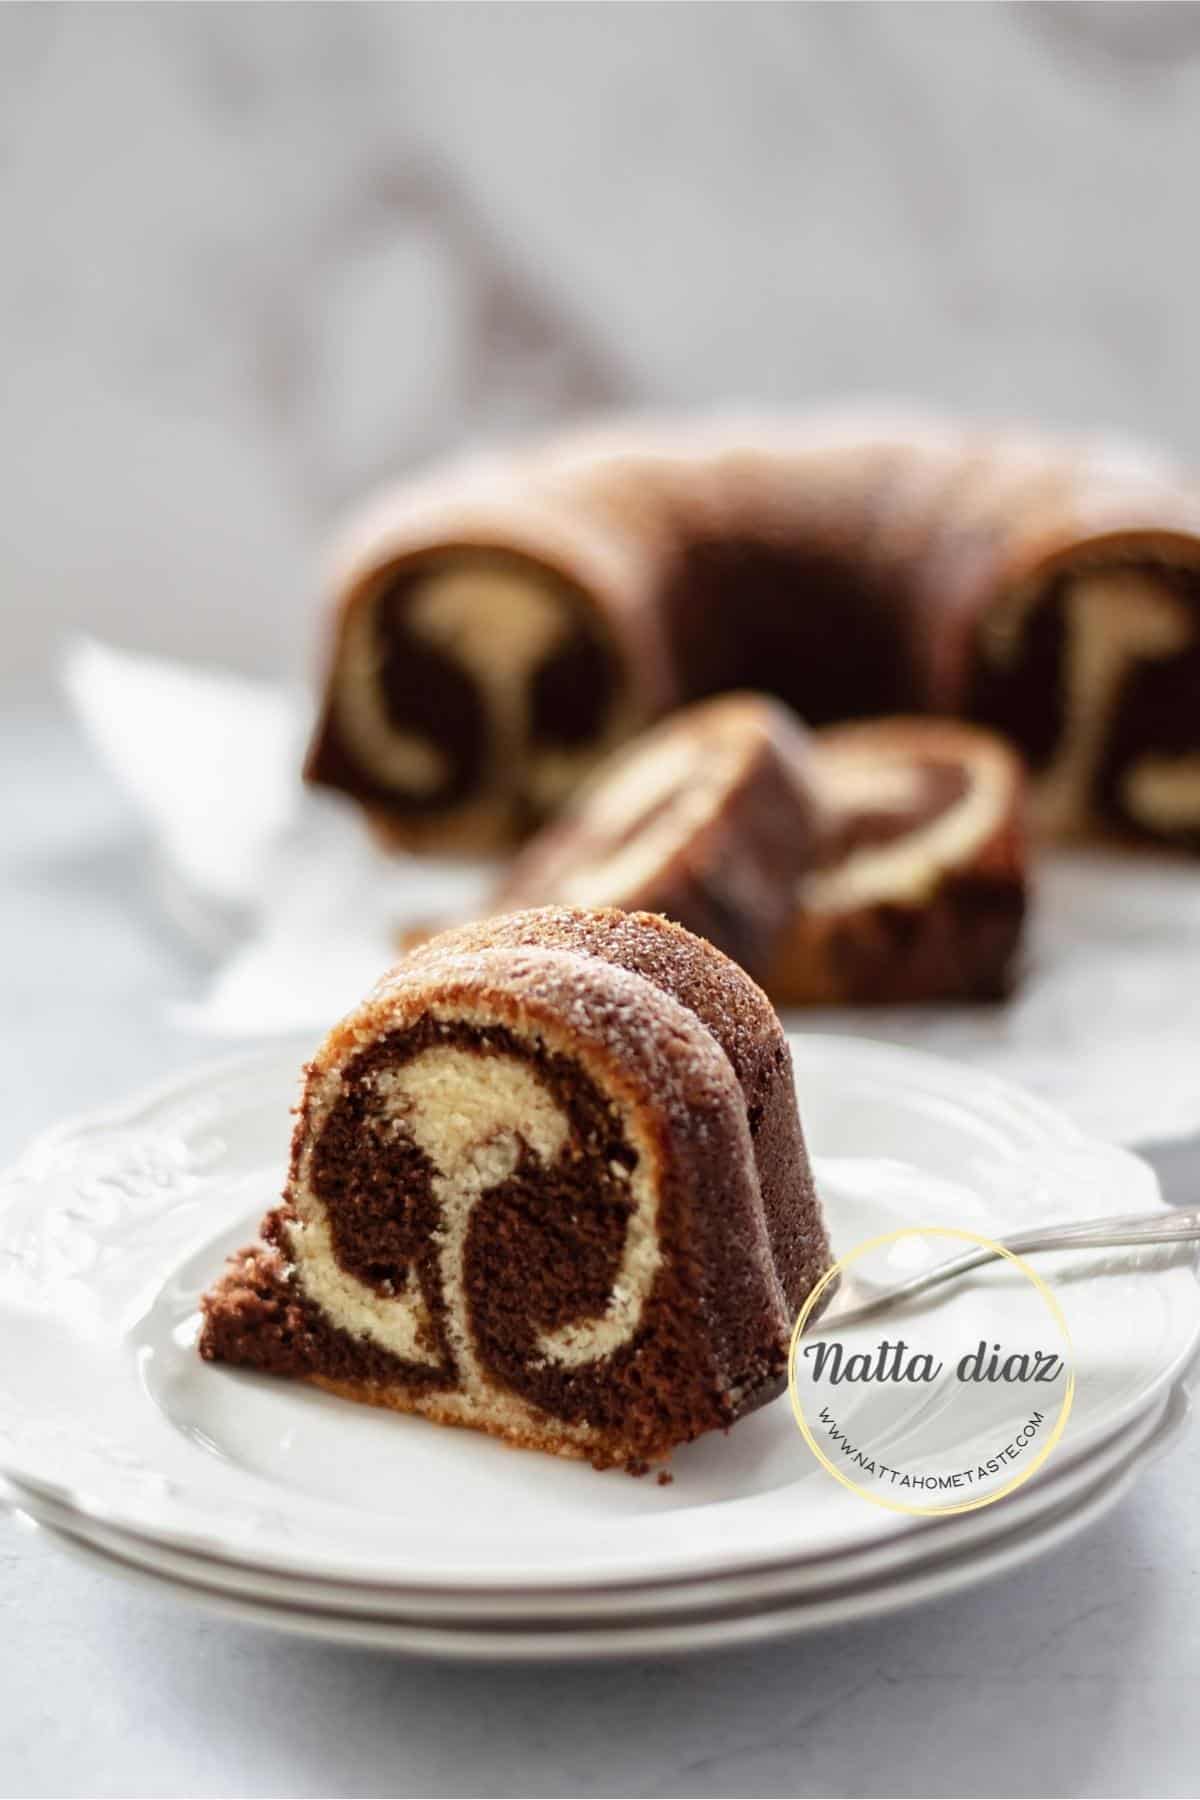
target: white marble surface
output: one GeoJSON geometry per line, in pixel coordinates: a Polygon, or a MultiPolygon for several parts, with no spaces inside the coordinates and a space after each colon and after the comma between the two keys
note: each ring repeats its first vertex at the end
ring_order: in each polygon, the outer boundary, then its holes
{"type": "MultiPolygon", "coordinates": [[[[4,1517],[0,1524],[0,1795],[973,1795],[1194,1795],[1200,1762],[1200,1635],[1199,1436],[1194,1430],[1100,1526],[1053,1556],[993,1586],[887,1621],[752,1651],[585,1669],[447,1667],[311,1646],[210,1619],[80,1566],[4,1517]]],[[[159,919],[133,825],[67,728],[46,714],[17,714],[0,723],[0,1011],[0,1161],[59,1114],[108,1099],[195,1058],[197,1046],[164,1026],[164,1004],[194,992],[200,968],[159,919]]],[[[1174,1198],[1195,1200],[1200,1147],[1176,1147],[1158,1162],[1174,1198]]]]}
{"type": "Polygon", "coordinates": [[[1200,7],[1148,4],[1089,6],[588,5],[0,6],[0,601],[6,621],[0,687],[44,682],[54,636],[72,622],[124,642],[269,670],[302,659],[316,589],[315,552],[333,515],[370,480],[459,440],[592,406],[903,392],[986,413],[1122,425],[1200,457],[1194,184],[1200,141],[1200,7]]]}

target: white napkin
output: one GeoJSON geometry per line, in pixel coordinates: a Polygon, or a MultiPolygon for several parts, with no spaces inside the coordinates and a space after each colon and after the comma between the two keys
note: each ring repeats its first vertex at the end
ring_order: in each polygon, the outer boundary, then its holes
{"type": "MultiPolygon", "coordinates": [[[[326,1029],[395,957],[397,933],[404,923],[469,915],[494,873],[485,867],[385,855],[371,843],[353,806],[303,787],[298,776],[308,709],[302,695],[232,674],[190,668],[80,640],[66,654],[63,681],[96,750],[148,822],[175,915],[216,954],[209,990],[199,1002],[176,1010],[179,1023],[199,1033],[247,1038],[326,1029]]],[[[1026,976],[1014,1000],[997,1007],[862,1010],[796,1014],[789,1025],[881,1037],[945,1054],[1015,1078],[1059,1104],[1086,1129],[1119,1142],[1159,1142],[1200,1130],[1200,864],[1159,855],[1099,850],[1050,852],[1039,859],[1026,976]]]]}
{"type": "Polygon", "coordinates": [[[79,639],[67,647],[62,672],[68,698],[100,755],[147,823],[160,863],[162,897],[178,923],[217,958],[210,985],[200,1002],[173,1009],[176,1022],[203,1035],[258,1038],[324,1030],[352,1005],[397,956],[397,936],[405,924],[470,915],[494,873],[485,867],[383,854],[368,837],[356,808],[336,795],[307,788],[298,779],[309,710],[303,695],[234,674],[189,667],[79,639]]]}

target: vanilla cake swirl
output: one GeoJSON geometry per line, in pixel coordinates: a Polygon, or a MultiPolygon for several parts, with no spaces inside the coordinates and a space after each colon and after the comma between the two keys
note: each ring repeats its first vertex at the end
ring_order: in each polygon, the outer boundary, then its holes
{"type": "Polygon", "coordinates": [[[787,1043],[765,996],[713,947],[655,916],[550,908],[444,934],[407,957],[326,1040],[306,1070],[283,1205],[264,1221],[263,1242],[234,1258],[204,1303],[201,1355],[312,1381],[339,1394],[605,1465],[649,1465],[704,1431],[728,1425],[782,1389],[791,1321],[830,1258],[796,1111],[787,1043]]]}

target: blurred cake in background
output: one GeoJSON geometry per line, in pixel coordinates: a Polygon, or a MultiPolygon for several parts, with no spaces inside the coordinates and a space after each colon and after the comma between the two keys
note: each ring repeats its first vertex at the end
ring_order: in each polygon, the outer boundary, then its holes
{"type": "Polygon", "coordinates": [[[356,525],[342,550],[323,707],[308,759],[309,777],[353,793],[388,840],[412,848],[480,851],[518,840],[556,811],[604,756],[653,719],[695,699],[737,688],[781,698],[810,726],[905,712],[987,723],[1008,736],[1031,766],[1033,820],[1051,836],[1113,830],[1193,848],[1200,844],[1200,503],[1193,485],[1159,459],[1110,442],[985,429],[914,416],[879,421],[837,416],[791,420],[618,421],[506,454],[462,462],[384,497],[356,525]]]}
{"type": "Polygon", "coordinates": [[[504,912],[549,904],[604,906],[662,914],[709,940],[760,980],[766,973],[793,908],[797,883],[821,858],[826,828],[816,787],[810,736],[782,704],[763,696],[729,695],[682,710],[610,757],[550,824],[527,843],[492,896],[491,911],[504,912]]]}

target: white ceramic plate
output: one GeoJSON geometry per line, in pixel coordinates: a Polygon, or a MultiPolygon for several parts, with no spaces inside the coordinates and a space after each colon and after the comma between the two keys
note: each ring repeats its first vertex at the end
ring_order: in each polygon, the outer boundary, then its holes
{"type": "MultiPolygon", "coordinates": [[[[815,1465],[783,1402],[679,1453],[668,1489],[346,1404],[314,1390],[202,1364],[194,1353],[195,1303],[227,1251],[248,1238],[280,1185],[299,1055],[288,1050],[210,1069],[40,1140],[5,1184],[0,1206],[0,1470],[88,1519],[146,1533],[174,1547],[300,1576],[403,1588],[518,1592],[690,1579],[861,1550],[920,1527],[848,1494],[815,1465]]],[[[1152,1172],[1134,1156],[1084,1139],[1060,1116],[1006,1084],[906,1050],[843,1038],[799,1035],[793,1042],[801,1107],[838,1250],[905,1223],[955,1223],[996,1235],[1040,1219],[1088,1217],[1161,1205],[1152,1172]]],[[[1045,1259],[1071,1326],[1080,1386],[1060,1456],[1079,1455],[1124,1429],[1165,1393],[1197,1342],[1200,1288],[1184,1251],[1045,1259]]],[[[1021,1285],[997,1269],[945,1296],[925,1317],[951,1347],[1011,1324],[1021,1285]]],[[[916,1456],[927,1422],[917,1412],[895,1447],[916,1456]]]]}
{"type": "Polygon", "coordinates": [[[407,1616],[382,1617],[315,1610],[301,1604],[273,1603],[218,1589],[199,1578],[183,1580],[105,1549],[32,1505],[26,1513],[58,1544],[105,1570],[121,1574],[165,1597],[185,1600],[223,1618],[341,1645],[444,1658],[507,1662],[540,1659],[591,1661],[638,1655],[664,1655],[744,1645],[877,1617],[951,1594],[1011,1570],[1062,1545],[1109,1510],[1123,1497],[1139,1470],[1168,1446],[1187,1417],[1186,1397],[1178,1389],[1156,1415],[1154,1427],[1121,1459],[1100,1458],[1101,1471],[1036,1520],[995,1533],[965,1552],[919,1560],[890,1574],[831,1583],[810,1594],[779,1593],[698,1608],[681,1617],[657,1610],[599,1621],[576,1618],[555,1623],[525,1621],[502,1627],[407,1616]]]}
{"type": "Polygon", "coordinates": [[[865,1549],[817,1561],[805,1560],[679,1582],[517,1592],[382,1587],[307,1578],[177,1549],[145,1535],[106,1525],[13,1481],[6,1484],[10,1503],[37,1522],[81,1540],[127,1565],[210,1592],[330,1614],[374,1616],[408,1622],[437,1622],[467,1629],[519,1625],[528,1630],[566,1622],[576,1626],[636,1617],[655,1621],[724,1608],[751,1609],[854,1584],[886,1585],[894,1576],[985,1552],[989,1539],[1036,1527],[1044,1515],[1063,1515],[1069,1504],[1088,1495],[1102,1479],[1151,1461],[1187,1421],[1188,1401],[1183,1382],[1130,1426],[1087,1456],[1067,1461],[992,1507],[937,1521],[865,1549]]]}

